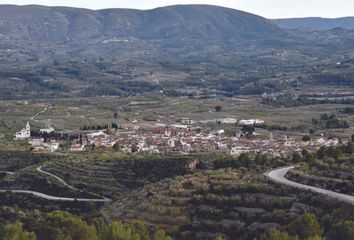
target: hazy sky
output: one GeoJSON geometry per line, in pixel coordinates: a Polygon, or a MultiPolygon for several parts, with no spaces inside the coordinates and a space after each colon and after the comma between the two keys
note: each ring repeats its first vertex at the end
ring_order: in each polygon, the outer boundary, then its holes
{"type": "Polygon", "coordinates": [[[216,1],[210,0],[0,0],[0,4],[16,4],[21,5],[32,4],[36,4],[52,6],[69,6],[95,9],[112,8],[125,8],[148,9],[163,6],[178,4],[209,4],[229,7],[254,13],[265,17],[272,18],[299,17],[311,16],[332,17],[354,16],[354,0],[220,0],[216,1]]]}

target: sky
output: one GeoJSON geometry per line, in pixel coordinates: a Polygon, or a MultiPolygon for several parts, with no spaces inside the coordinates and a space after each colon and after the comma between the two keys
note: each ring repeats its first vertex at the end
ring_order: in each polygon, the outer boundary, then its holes
{"type": "Polygon", "coordinates": [[[51,6],[66,6],[88,8],[93,9],[116,8],[152,9],[153,8],[177,4],[207,4],[223,6],[245,11],[260,15],[264,17],[271,18],[309,17],[311,16],[332,18],[348,16],[354,16],[354,0],[215,0],[134,0],[0,0],[0,4],[11,4],[22,5],[35,4],[51,6]]]}

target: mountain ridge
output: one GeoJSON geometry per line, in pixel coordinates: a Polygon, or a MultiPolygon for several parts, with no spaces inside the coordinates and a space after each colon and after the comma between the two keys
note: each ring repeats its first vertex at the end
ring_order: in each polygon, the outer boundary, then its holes
{"type": "Polygon", "coordinates": [[[237,10],[209,5],[176,5],[157,8],[150,10],[119,9],[115,8],[111,9],[93,10],[80,8],[60,7],[49,7],[38,5],[28,5],[24,6],[10,5],[0,5],[0,34],[13,38],[38,41],[54,41],[77,40],[95,38],[104,36],[113,37],[135,37],[145,39],[158,39],[181,38],[225,40],[236,38],[245,38],[252,36],[282,34],[282,30],[271,21],[262,17],[237,10]]]}
{"type": "Polygon", "coordinates": [[[333,18],[310,17],[304,18],[295,18],[275,19],[274,22],[279,26],[286,29],[299,29],[318,30],[320,31],[333,29],[334,28],[341,28],[350,29],[348,30],[354,29],[354,17],[348,16],[349,17],[333,18]]]}

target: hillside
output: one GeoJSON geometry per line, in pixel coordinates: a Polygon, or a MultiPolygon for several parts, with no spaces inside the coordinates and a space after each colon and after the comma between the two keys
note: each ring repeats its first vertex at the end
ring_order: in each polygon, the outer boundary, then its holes
{"type": "Polygon", "coordinates": [[[129,96],[144,92],[162,93],[169,96],[209,97],[214,94],[227,96],[242,95],[257,95],[265,93],[279,92],[293,87],[293,80],[299,77],[302,83],[324,69],[331,68],[331,64],[352,59],[351,52],[353,48],[354,31],[339,28],[326,31],[283,30],[270,20],[248,13],[232,9],[207,5],[179,5],[147,10],[116,9],[94,10],[60,7],[0,5],[0,85],[0,99],[56,98],[69,97],[114,96],[129,96]]]}
{"type": "Polygon", "coordinates": [[[91,10],[61,7],[49,7],[32,5],[26,6],[2,5],[0,8],[0,33],[2,38],[19,39],[34,41],[65,42],[80,40],[88,41],[98,38],[118,38],[127,37],[143,39],[169,39],[173,38],[184,39],[206,39],[221,40],[238,39],[253,36],[280,34],[283,33],[277,26],[270,21],[258,16],[236,10],[213,6],[203,5],[181,5],[159,8],[151,10],[143,11],[124,9],[110,9],[95,11],[91,10]]]}
{"type": "Polygon", "coordinates": [[[308,18],[301,18],[279,19],[273,21],[279,26],[279,27],[287,29],[299,29],[320,30],[327,30],[335,28],[354,29],[354,17],[336,18],[337,19],[321,18],[312,17],[308,18]]]}

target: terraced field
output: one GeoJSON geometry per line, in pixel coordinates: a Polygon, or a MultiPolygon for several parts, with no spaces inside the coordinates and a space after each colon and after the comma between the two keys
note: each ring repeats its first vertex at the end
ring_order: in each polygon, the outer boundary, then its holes
{"type": "Polygon", "coordinates": [[[147,184],[158,181],[164,178],[171,176],[183,175],[189,172],[188,163],[192,160],[187,157],[177,157],[171,158],[167,157],[157,158],[152,157],[150,158],[139,159],[135,157],[127,157],[122,159],[108,160],[96,160],[92,159],[86,160],[82,160],[62,159],[50,162],[43,169],[64,179],[72,185],[80,189],[85,189],[106,196],[110,198],[116,195],[123,194],[130,191],[132,189],[140,188],[147,184]]]}
{"type": "Polygon", "coordinates": [[[297,216],[304,212],[313,212],[320,216],[329,210],[334,214],[339,214],[353,220],[354,207],[341,203],[326,200],[315,194],[281,186],[270,182],[262,175],[228,169],[202,171],[188,175],[163,180],[157,183],[147,185],[141,189],[134,191],[130,194],[120,198],[107,209],[113,219],[129,222],[141,221],[149,225],[163,227],[171,231],[170,233],[179,232],[177,239],[213,239],[220,235],[228,239],[253,239],[260,236],[263,231],[271,227],[283,228],[297,216]]]}
{"type": "Polygon", "coordinates": [[[303,165],[299,168],[292,170],[285,176],[290,179],[297,182],[338,192],[354,196],[354,157],[350,154],[346,154],[338,159],[327,157],[322,159],[318,159],[313,163],[309,165],[303,165]]]}

